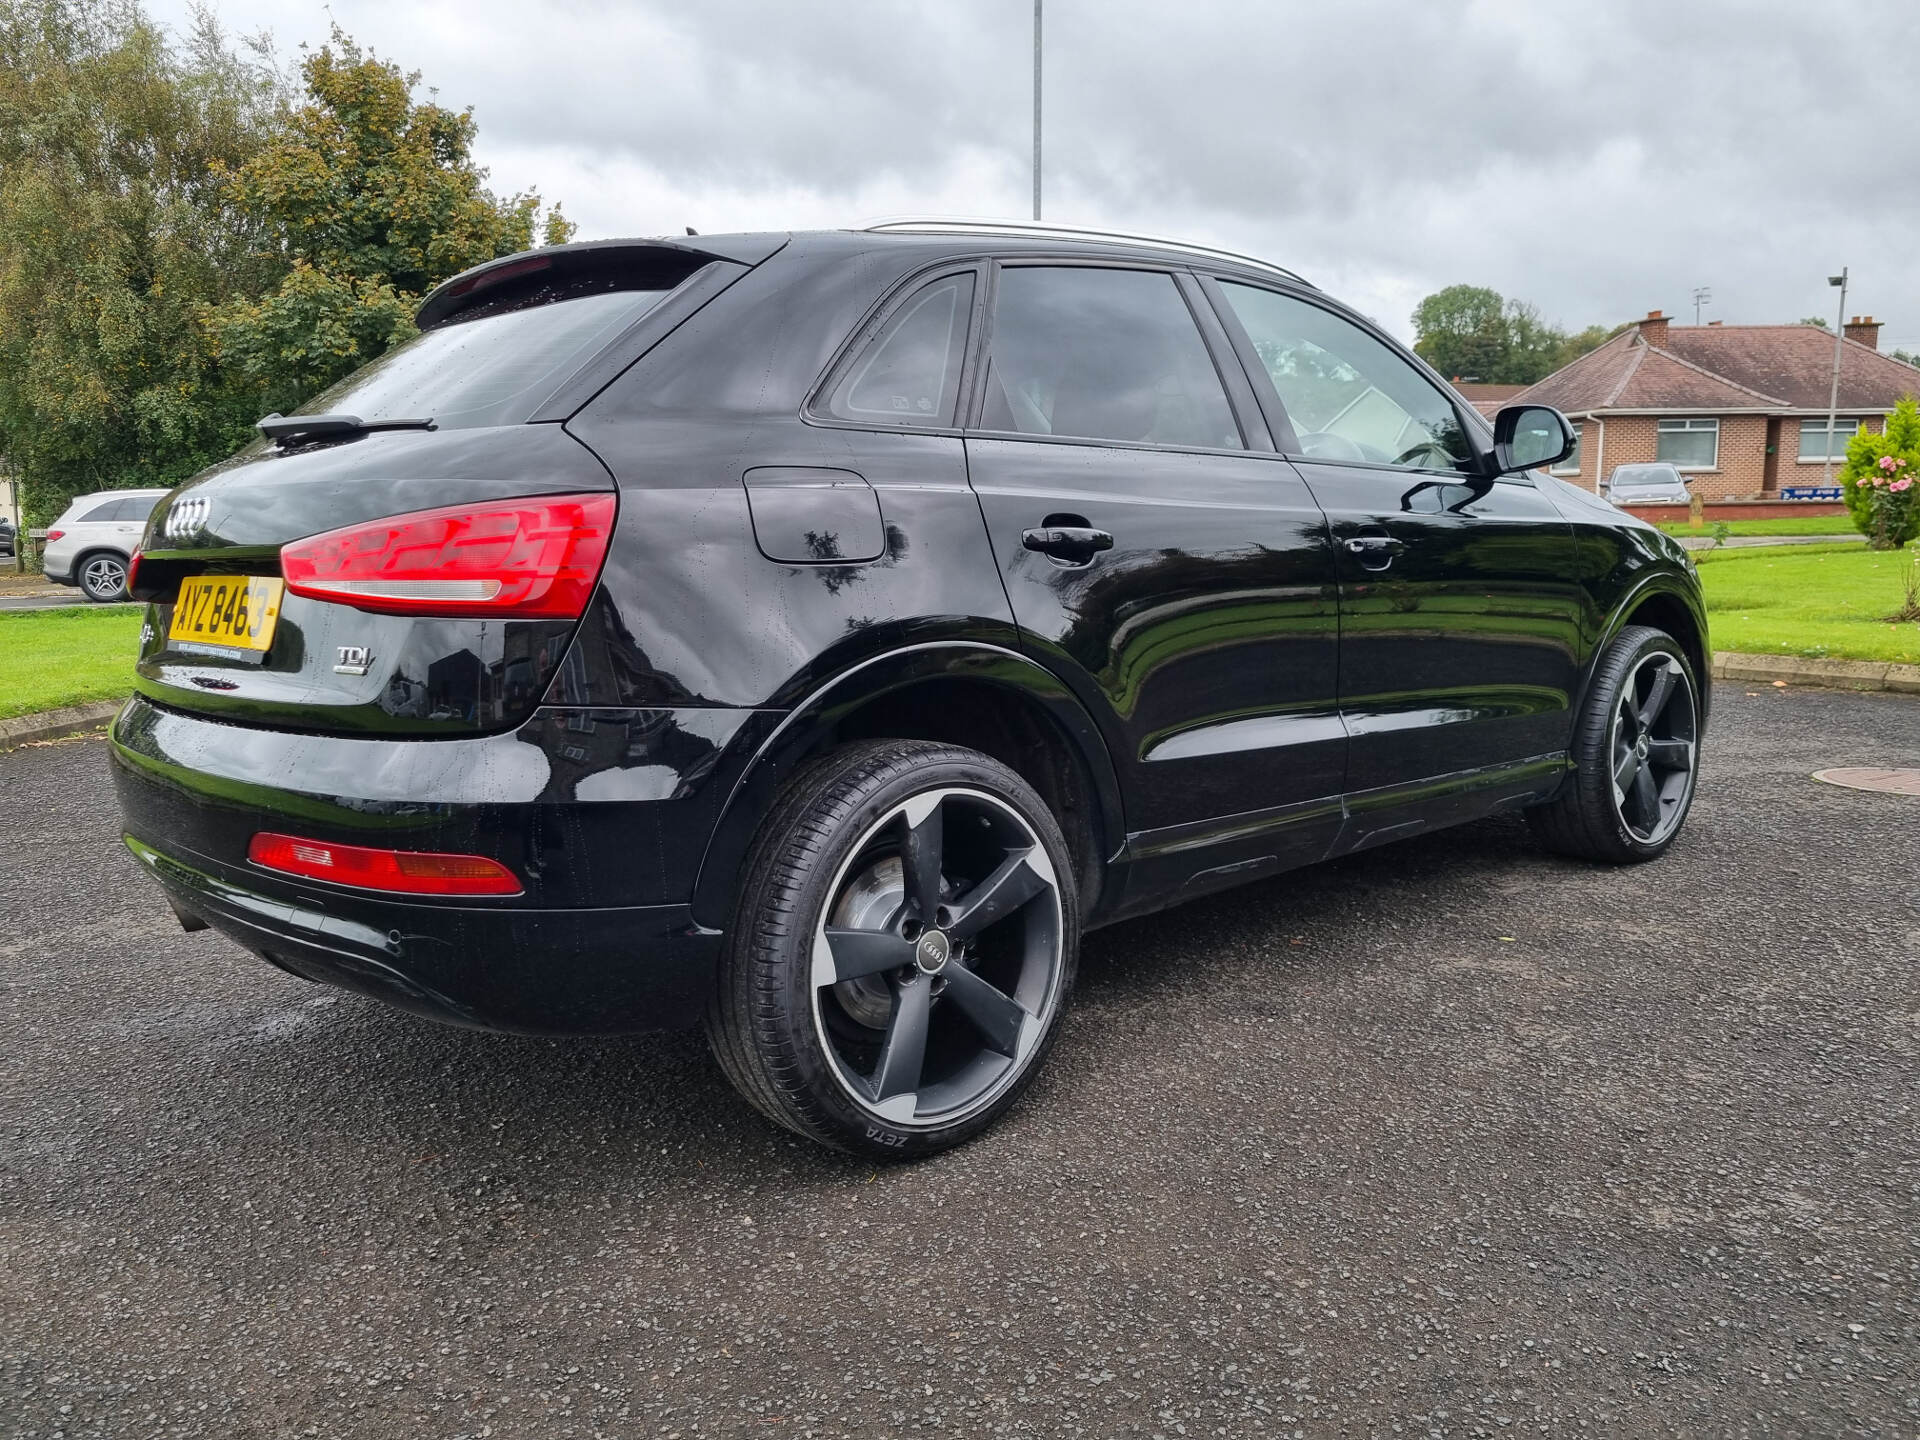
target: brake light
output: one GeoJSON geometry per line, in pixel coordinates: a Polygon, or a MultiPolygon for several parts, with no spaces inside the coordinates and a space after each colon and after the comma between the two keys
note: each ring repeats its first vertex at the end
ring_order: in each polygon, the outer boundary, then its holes
{"type": "Polygon", "coordinates": [[[522,894],[522,886],[510,870],[498,862],[482,856],[376,849],[263,832],[253,835],[247,857],[254,864],[276,872],[365,889],[399,893],[450,896],[501,896],[522,894]]]}
{"type": "Polygon", "coordinates": [[[408,615],[579,618],[591,596],[605,557],[616,513],[616,497],[612,493],[522,499],[417,512],[327,532],[287,544],[281,551],[282,573],[290,592],[370,611],[408,615]]]}
{"type": "Polygon", "coordinates": [[[63,529],[53,528],[46,531],[46,539],[49,543],[63,539],[66,533],[63,529]]]}
{"type": "Polygon", "coordinates": [[[129,594],[133,593],[137,585],[138,572],[142,557],[141,551],[137,547],[132,553],[128,561],[125,585],[126,589],[129,594]]]}

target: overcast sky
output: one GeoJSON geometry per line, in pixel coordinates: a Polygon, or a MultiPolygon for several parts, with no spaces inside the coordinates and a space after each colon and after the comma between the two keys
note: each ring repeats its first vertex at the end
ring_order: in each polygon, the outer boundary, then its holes
{"type": "MultiPolygon", "coordinates": [[[[1587,0],[1273,0],[1046,0],[1046,218],[1203,239],[1295,268],[1405,336],[1418,298],[1450,282],[1490,285],[1571,329],[1663,309],[1692,323],[1694,287],[1712,287],[1704,319],[1766,324],[1836,311],[1826,276],[1850,265],[1849,311],[1883,319],[1882,346],[1920,350],[1920,101],[1910,64],[1920,37],[1917,0],[1587,0]]],[[[562,203],[583,237],[828,226],[901,213],[1026,216],[1030,200],[1031,0],[699,0],[611,5],[500,0],[332,0],[332,4],[220,0],[215,10],[233,30],[269,29],[286,57],[325,39],[329,18],[478,118],[478,155],[502,194],[530,187],[562,203]]],[[[184,23],[184,0],[149,0],[162,23],[184,23]]]]}

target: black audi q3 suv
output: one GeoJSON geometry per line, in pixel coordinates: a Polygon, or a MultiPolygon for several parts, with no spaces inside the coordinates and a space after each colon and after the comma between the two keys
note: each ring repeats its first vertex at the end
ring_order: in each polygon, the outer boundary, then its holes
{"type": "Polygon", "coordinates": [[[1659,856],[1688,813],[1708,699],[1707,633],[1695,572],[1673,540],[1544,472],[1573,442],[1557,411],[1510,406],[1490,426],[1394,339],[1286,270],[1193,245],[1016,226],[906,223],[869,231],[621,241],[548,248],[469,270],[424,300],[420,337],[350,377],[172,496],[152,517],[131,582],[149,606],[134,696],[113,724],[112,755],[128,843],[188,928],[213,927],[284,970],[467,1026],[574,1035],[704,1024],[725,1073],[768,1116],[822,1142],[878,1156],[930,1153],[988,1126],[1033,1076],[1057,1032],[1085,930],[1377,843],[1520,807],[1552,849],[1611,863],[1659,856]]]}

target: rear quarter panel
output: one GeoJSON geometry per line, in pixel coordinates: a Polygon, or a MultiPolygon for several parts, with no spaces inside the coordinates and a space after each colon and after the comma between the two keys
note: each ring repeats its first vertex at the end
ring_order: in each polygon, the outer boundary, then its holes
{"type": "Polygon", "coordinates": [[[731,288],[568,421],[568,428],[603,460],[620,485],[622,511],[601,594],[576,644],[582,663],[565,667],[548,698],[564,705],[789,707],[836,673],[900,645],[946,638],[976,638],[1011,648],[1016,634],[956,436],[809,424],[800,415],[806,398],[837,350],[893,281],[925,261],[911,252],[884,258],[813,253],[798,239],[793,247],[731,288]],[[885,543],[874,561],[793,563],[768,559],[757,544],[743,476],[750,470],[791,467],[850,472],[865,479],[878,498],[885,543]]]}

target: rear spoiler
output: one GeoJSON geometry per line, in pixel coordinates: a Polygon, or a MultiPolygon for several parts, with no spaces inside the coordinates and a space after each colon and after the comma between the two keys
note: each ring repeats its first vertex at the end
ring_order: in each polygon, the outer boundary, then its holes
{"type": "Polygon", "coordinates": [[[778,251],[789,239],[785,232],[672,238],[589,241],[523,252],[484,263],[449,279],[427,295],[416,312],[416,323],[423,331],[445,323],[468,310],[555,285],[569,288],[602,280],[608,288],[636,285],[674,284],[716,260],[751,268],[778,251]]]}

